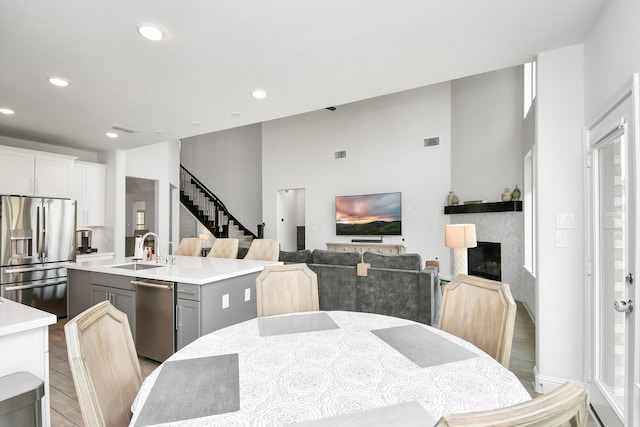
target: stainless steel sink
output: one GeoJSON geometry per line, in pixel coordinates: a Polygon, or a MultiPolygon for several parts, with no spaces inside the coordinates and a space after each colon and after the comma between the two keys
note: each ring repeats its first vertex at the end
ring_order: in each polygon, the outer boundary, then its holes
{"type": "Polygon", "coordinates": [[[108,266],[111,268],[115,268],[131,270],[143,270],[162,267],[162,265],[158,264],[152,264],[132,263],[126,263],[128,264],[123,264],[108,266]]]}

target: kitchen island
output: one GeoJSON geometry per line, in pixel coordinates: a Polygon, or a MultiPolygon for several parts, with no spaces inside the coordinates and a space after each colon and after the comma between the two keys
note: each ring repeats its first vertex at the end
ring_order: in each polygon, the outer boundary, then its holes
{"type": "Polygon", "coordinates": [[[149,337],[137,336],[142,331],[150,330],[149,320],[138,315],[141,311],[148,312],[150,304],[148,295],[139,284],[147,282],[173,288],[174,303],[165,317],[173,317],[169,323],[175,331],[174,351],[178,350],[201,336],[216,330],[256,317],[255,280],[265,266],[283,264],[277,261],[267,261],[176,256],[174,264],[135,261],[131,258],[79,262],[67,264],[69,280],[68,285],[68,318],[73,317],[95,304],[106,299],[128,316],[133,335],[137,345],[149,337]]]}

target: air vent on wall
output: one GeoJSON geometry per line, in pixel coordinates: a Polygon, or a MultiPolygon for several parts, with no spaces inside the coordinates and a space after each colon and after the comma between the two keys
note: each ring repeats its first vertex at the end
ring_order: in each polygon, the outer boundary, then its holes
{"type": "Polygon", "coordinates": [[[347,157],[347,153],[346,150],[342,150],[344,151],[339,151],[335,152],[335,159],[342,159],[347,157]]]}
{"type": "Polygon", "coordinates": [[[129,128],[124,126],[118,125],[112,125],[112,129],[123,132],[133,134],[139,132],[139,130],[137,129],[129,128]]]}
{"type": "Polygon", "coordinates": [[[439,144],[439,137],[434,137],[430,138],[425,138],[424,141],[424,147],[434,146],[438,146],[439,144]]]}

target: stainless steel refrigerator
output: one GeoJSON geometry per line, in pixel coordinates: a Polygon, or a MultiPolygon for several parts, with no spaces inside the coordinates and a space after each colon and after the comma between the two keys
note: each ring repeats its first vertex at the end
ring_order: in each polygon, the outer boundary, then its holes
{"type": "Polygon", "coordinates": [[[67,270],[62,263],[69,261],[75,261],[76,253],[75,237],[76,221],[76,204],[75,200],[33,197],[11,196],[0,196],[0,218],[1,222],[0,235],[0,295],[5,298],[19,302],[55,314],[59,317],[67,317],[67,270]]]}

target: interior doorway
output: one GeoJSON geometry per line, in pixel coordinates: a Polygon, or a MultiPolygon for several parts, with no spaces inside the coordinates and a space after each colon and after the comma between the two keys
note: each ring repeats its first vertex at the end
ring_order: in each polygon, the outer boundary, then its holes
{"type": "Polygon", "coordinates": [[[281,251],[294,251],[306,248],[305,227],[305,189],[301,189],[289,189],[279,190],[277,196],[277,218],[276,237],[280,244],[281,251]]]}
{"type": "Polygon", "coordinates": [[[133,256],[134,252],[135,236],[143,234],[148,231],[157,232],[158,190],[158,181],[146,179],[130,177],[126,177],[126,200],[125,205],[126,213],[125,256],[133,256]]]}

